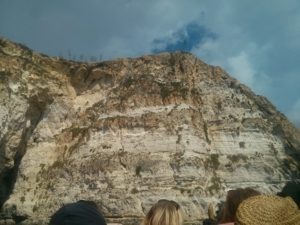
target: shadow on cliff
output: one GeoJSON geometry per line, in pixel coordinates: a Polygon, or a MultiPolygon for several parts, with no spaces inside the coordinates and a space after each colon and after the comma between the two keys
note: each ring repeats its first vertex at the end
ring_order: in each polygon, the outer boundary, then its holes
{"type": "MultiPolygon", "coordinates": [[[[300,183],[300,143],[297,139],[297,132],[295,127],[294,127],[290,124],[275,124],[272,133],[277,136],[282,138],[282,143],[283,141],[284,145],[285,152],[288,157],[284,158],[282,162],[282,168],[287,177],[284,177],[288,180],[293,180],[291,181],[298,180],[300,183]],[[293,135],[292,131],[295,131],[293,135]]],[[[276,158],[276,150],[274,150],[274,154],[276,158]]]]}
{"type": "MultiPolygon", "coordinates": [[[[0,199],[1,217],[6,217],[5,214],[9,214],[10,219],[12,217],[15,222],[19,222],[24,220],[27,218],[23,216],[17,216],[15,212],[3,212],[3,205],[8,199],[14,188],[17,178],[19,169],[22,159],[26,152],[27,148],[27,144],[31,137],[35,129],[39,123],[42,119],[48,103],[50,101],[44,101],[38,100],[37,96],[29,100],[29,106],[25,114],[25,118],[26,118],[22,134],[20,140],[21,140],[13,152],[17,152],[14,157],[14,163],[12,168],[6,169],[0,175],[0,199]],[[31,125],[26,124],[29,119],[31,125]]],[[[4,152],[7,147],[7,139],[4,137],[0,144],[0,152],[4,152]]]]}

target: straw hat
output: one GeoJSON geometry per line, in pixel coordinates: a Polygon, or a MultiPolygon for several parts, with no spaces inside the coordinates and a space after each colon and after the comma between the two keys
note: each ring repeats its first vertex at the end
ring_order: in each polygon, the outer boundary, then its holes
{"type": "Polygon", "coordinates": [[[300,225],[300,211],[297,206],[295,202],[289,197],[284,198],[277,196],[261,195],[257,195],[259,196],[254,196],[247,199],[242,202],[239,206],[236,215],[236,220],[237,224],[242,225],[300,225]]]}

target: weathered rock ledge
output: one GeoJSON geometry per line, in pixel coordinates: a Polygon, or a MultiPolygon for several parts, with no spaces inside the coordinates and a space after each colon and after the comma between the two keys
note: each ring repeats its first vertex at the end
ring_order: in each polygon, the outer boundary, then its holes
{"type": "Polygon", "coordinates": [[[208,203],[215,203],[224,196],[227,189],[239,187],[252,187],[267,193],[277,192],[288,181],[300,178],[300,132],[265,98],[254,94],[251,90],[234,79],[220,68],[208,65],[190,54],[184,53],[167,53],[131,59],[125,59],[96,63],[81,63],[48,57],[34,52],[23,46],[0,38],[0,198],[2,208],[1,217],[3,224],[5,218],[13,224],[47,224],[49,216],[63,204],[81,199],[95,200],[110,222],[119,222],[125,224],[137,224],[152,204],[160,198],[173,199],[180,203],[184,210],[187,223],[193,223],[205,218],[208,203]]]}

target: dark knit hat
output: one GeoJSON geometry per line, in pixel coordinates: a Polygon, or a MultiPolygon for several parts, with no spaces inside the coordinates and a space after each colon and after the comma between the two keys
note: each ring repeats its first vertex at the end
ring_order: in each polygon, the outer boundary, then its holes
{"type": "Polygon", "coordinates": [[[300,225],[300,211],[297,206],[295,202],[289,197],[283,198],[283,197],[267,195],[259,195],[257,196],[251,197],[243,201],[239,206],[236,215],[236,223],[240,225],[300,225]]]}
{"type": "Polygon", "coordinates": [[[106,222],[103,216],[98,209],[95,203],[91,201],[85,201],[81,200],[77,202],[65,205],[58,210],[58,211],[54,213],[50,220],[50,221],[49,225],[106,225],[106,222]]]}
{"type": "Polygon", "coordinates": [[[287,184],[283,187],[282,191],[277,194],[277,195],[282,197],[286,197],[288,196],[292,198],[298,206],[300,209],[300,181],[298,180],[299,181],[293,180],[295,181],[290,181],[286,183],[287,184]]]}

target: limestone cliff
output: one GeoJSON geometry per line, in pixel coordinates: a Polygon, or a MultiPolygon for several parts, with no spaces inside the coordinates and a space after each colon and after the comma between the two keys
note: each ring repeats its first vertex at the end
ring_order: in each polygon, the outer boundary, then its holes
{"type": "Polygon", "coordinates": [[[215,203],[224,196],[227,189],[239,187],[253,187],[264,192],[276,192],[289,180],[300,178],[300,133],[289,122],[284,115],[278,112],[266,98],[254,94],[251,90],[234,79],[220,68],[208,65],[188,53],[167,53],[131,59],[125,59],[96,63],[79,63],[38,54],[23,46],[0,39],[0,197],[2,208],[1,218],[10,220],[12,224],[46,224],[49,216],[63,204],[81,199],[95,200],[109,221],[127,224],[137,224],[152,204],[160,198],[174,199],[184,208],[186,223],[196,223],[206,217],[207,203],[215,203]]]}

